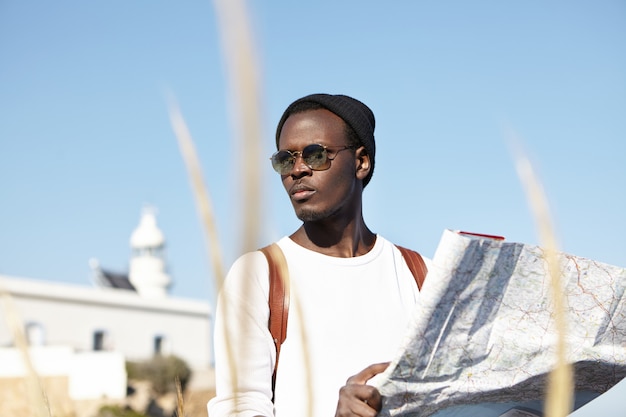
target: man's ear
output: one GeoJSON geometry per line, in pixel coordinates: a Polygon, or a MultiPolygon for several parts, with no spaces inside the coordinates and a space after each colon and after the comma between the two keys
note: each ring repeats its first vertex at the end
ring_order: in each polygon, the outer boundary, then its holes
{"type": "Polygon", "coordinates": [[[360,146],[355,152],[356,160],[356,175],[358,179],[364,180],[369,173],[371,168],[370,157],[367,152],[364,146],[360,146]]]}

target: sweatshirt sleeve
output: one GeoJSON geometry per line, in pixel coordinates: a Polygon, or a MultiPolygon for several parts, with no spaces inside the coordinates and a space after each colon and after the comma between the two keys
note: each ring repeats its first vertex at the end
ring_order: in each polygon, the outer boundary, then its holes
{"type": "Polygon", "coordinates": [[[228,273],[218,297],[215,319],[214,336],[216,387],[216,397],[208,402],[209,417],[244,417],[263,416],[270,417],[274,415],[271,383],[276,354],[275,347],[268,327],[269,313],[268,301],[269,289],[269,271],[267,262],[263,254],[257,251],[245,254],[235,262],[228,273]]]}

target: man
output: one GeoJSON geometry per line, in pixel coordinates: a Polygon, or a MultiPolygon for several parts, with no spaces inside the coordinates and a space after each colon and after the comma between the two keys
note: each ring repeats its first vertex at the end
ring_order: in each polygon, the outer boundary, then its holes
{"type": "Polygon", "coordinates": [[[313,416],[376,416],[382,401],[377,390],[367,382],[386,368],[404,334],[418,291],[415,281],[397,247],[368,228],[362,216],[362,191],[371,179],[375,166],[374,115],[365,104],[348,96],[315,94],[298,99],[287,108],[278,125],[276,135],[277,151],[272,157],[272,165],[279,174],[297,216],[303,223],[293,234],[276,242],[285,256],[289,272],[291,301],[286,341],[282,346],[274,391],[272,380],[276,357],[276,347],[268,328],[269,264],[261,252],[248,253],[237,259],[229,272],[219,297],[215,327],[216,397],[209,402],[209,417],[252,416],[305,417],[311,408],[313,416]]]}

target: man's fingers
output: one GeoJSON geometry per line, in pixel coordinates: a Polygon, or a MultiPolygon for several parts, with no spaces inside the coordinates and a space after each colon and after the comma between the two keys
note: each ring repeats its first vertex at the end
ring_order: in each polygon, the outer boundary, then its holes
{"type": "Polygon", "coordinates": [[[336,416],[375,416],[380,409],[382,404],[382,399],[377,389],[369,385],[357,384],[350,384],[343,387],[340,391],[340,399],[337,410],[336,416]]]}
{"type": "Polygon", "coordinates": [[[347,385],[356,384],[364,384],[370,379],[376,375],[384,371],[389,366],[390,362],[385,362],[371,365],[361,371],[347,380],[347,385]]]}

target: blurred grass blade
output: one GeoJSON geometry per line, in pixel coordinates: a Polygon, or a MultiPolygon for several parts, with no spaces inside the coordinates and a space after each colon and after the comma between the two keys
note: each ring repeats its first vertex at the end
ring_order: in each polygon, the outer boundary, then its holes
{"type": "MultiPolygon", "coordinates": [[[[237,203],[242,212],[237,214],[241,217],[240,254],[258,249],[258,243],[260,210],[262,206],[260,198],[261,192],[259,157],[261,153],[261,125],[259,113],[260,103],[257,75],[259,71],[253,53],[252,35],[245,5],[242,0],[215,0],[215,4],[220,37],[222,42],[222,51],[226,64],[226,72],[229,84],[228,95],[232,109],[234,128],[237,138],[235,151],[233,156],[236,160],[237,172],[242,177],[237,179],[243,192],[238,194],[242,200],[237,203]]],[[[237,373],[234,368],[236,365],[227,325],[225,322],[225,336],[228,349],[228,359],[237,413],[239,406],[237,373]]],[[[247,351],[252,348],[248,343],[234,348],[244,357],[253,353],[247,351]]],[[[245,300],[249,294],[240,294],[245,300]]],[[[247,329],[240,329],[245,333],[247,329]]]]}
{"type": "Polygon", "coordinates": [[[195,146],[187,126],[177,105],[172,98],[170,100],[169,113],[172,126],[178,141],[179,147],[185,163],[188,173],[200,218],[209,244],[208,253],[213,269],[217,290],[221,287],[224,277],[224,271],[222,257],[222,251],[218,235],[216,223],[208,190],[204,182],[200,163],[195,146]]]}
{"type": "MultiPolygon", "coordinates": [[[[237,188],[242,191],[238,196],[243,200],[236,202],[242,211],[236,214],[241,220],[242,228],[239,232],[240,254],[258,249],[259,222],[261,205],[260,170],[258,164],[261,146],[261,126],[259,113],[260,103],[257,78],[258,67],[253,56],[252,35],[244,2],[239,0],[214,0],[229,86],[228,93],[236,137],[233,167],[237,167],[235,174],[239,175],[237,188]]],[[[232,390],[236,407],[235,413],[239,411],[239,380],[231,343],[229,324],[225,323],[224,338],[228,347],[228,360],[232,377],[232,390]]],[[[233,347],[244,357],[252,354],[250,345],[246,343],[242,346],[233,347]]],[[[243,299],[247,299],[250,295],[243,293],[243,299]]],[[[249,292],[249,288],[245,287],[243,292],[249,292]]],[[[246,328],[235,330],[245,332],[246,328]]],[[[236,323],[230,323],[230,326],[236,326],[236,323]]],[[[227,305],[222,306],[226,311],[227,305]]],[[[224,315],[225,322],[228,317],[224,315]]]]}
{"type": "Polygon", "coordinates": [[[241,241],[243,253],[258,249],[261,212],[261,180],[260,155],[262,155],[262,126],[260,113],[261,103],[258,76],[260,72],[254,52],[254,45],[251,27],[244,1],[240,0],[215,0],[220,35],[222,40],[222,48],[226,63],[231,103],[234,107],[234,121],[239,139],[235,157],[242,176],[240,182],[245,185],[245,192],[241,193],[243,200],[239,203],[243,210],[243,225],[241,241]]]}
{"type": "Polygon", "coordinates": [[[22,321],[19,317],[11,296],[2,286],[0,281],[0,298],[3,309],[6,322],[14,339],[14,344],[21,354],[27,374],[25,380],[28,392],[31,408],[34,408],[34,416],[41,417],[50,417],[51,413],[48,400],[43,387],[42,382],[35,369],[30,356],[28,345],[24,332],[24,326],[22,321]]]}
{"type": "MultiPolygon", "coordinates": [[[[209,244],[207,246],[208,256],[214,269],[215,288],[219,290],[222,286],[224,279],[224,271],[222,259],[222,252],[218,236],[216,224],[208,191],[204,183],[200,162],[191,136],[184,120],[174,100],[170,98],[170,118],[188,173],[200,218],[209,244]]],[[[228,360],[229,368],[234,386],[238,387],[236,362],[230,354],[228,360]]],[[[232,352],[232,344],[228,332],[225,332],[224,337],[228,352],[232,352]]],[[[227,316],[223,318],[228,328],[227,316]]]]}
{"type": "Polygon", "coordinates": [[[175,379],[176,397],[176,412],[175,417],[185,417],[184,405],[184,401],[181,383],[179,378],[177,375],[175,379]]]}
{"type": "Polygon", "coordinates": [[[313,416],[315,400],[315,396],[313,391],[313,387],[311,363],[307,332],[305,327],[302,323],[306,322],[303,311],[301,307],[301,304],[298,300],[298,292],[296,287],[291,293],[295,301],[294,304],[296,306],[297,316],[301,318],[300,333],[300,337],[303,350],[302,354],[304,359],[304,374],[303,376],[307,390],[307,405],[306,403],[307,416],[313,416]]]}
{"type": "MultiPolygon", "coordinates": [[[[235,125],[240,136],[239,149],[235,152],[238,166],[242,167],[242,176],[241,183],[246,186],[241,204],[243,208],[242,253],[258,249],[261,212],[261,176],[260,160],[262,139],[261,135],[262,129],[260,110],[260,91],[258,79],[259,69],[256,59],[252,31],[244,0],[215,0],[223,51],[226,61],[232,102],[235,106],[235,125]]],[[[310,381],[310,363],[304,328],[301,335],[303,339],[305,366],[307,373],[306,378],[310,381]]],[[[308,394],[308,415],[312,415],[312,392],[308,394]]],[[[309,389],[313,385],[308,383],[309,389]]],[[[295,296],[295,290],[291,294],[295,296]]]]}
{"type": "Polygon", "coordinates": [[[556,344],[556,363],[548,378],[545,406],[544,413],[545,417],[565,417],[571,412],[573,403],[573,370],[567,359],[567,346],[566,339],[568,326],[567,321],[567,302],[561,283],[560,263],[558,257],[558,247],[547,200],[543,187],[536,175],[532,165],[518,144],[514,143],[516,167],[538,230],[540,244],[544,249],[549,274],[554,306],[554,318],[557,335],[556,344]]]}

